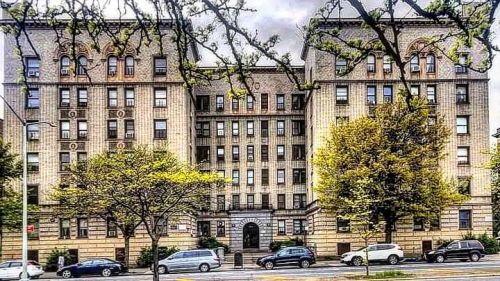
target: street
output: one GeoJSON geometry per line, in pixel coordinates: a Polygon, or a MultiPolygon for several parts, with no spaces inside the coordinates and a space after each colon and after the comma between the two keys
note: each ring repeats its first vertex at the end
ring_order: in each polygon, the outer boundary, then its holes
{"type": "MultiPolygon", "coordinates": [[[[314,266],[308,269],[302,269],[294,267],[285,267],[273,270],[258,269],[244,270],[216,270],[206,273],[192,272],[194,273],[177,273],[165,275],[161,275],[161,280],[267,280],[328,280],[334,278],[337,280],[346,280],[349,275],[359,275],[364,273],[365,267],[349,267],[338,264],[330,266],[314,266]]],[[[464,262],[454,262],[439,264],[415,263],[402,264],[394,266],[384,265],[373,265],[371,268],[372,273],[393,270],[399,270],[409,274],[414,274],[416,278],[428,280],[500,280],[500,261],[481,261],[476,263],[464,262]]],[[[151,275],[132,275],[107,278],[97,277],[92,277],[78,278],[77,280],[83,281],[98,280],[127,280],[131,281],[148,280],[152,279],[151,275]]],[[[46,279],[42,277],[45,280],[62,280],[60,279],[46,279]]]]}

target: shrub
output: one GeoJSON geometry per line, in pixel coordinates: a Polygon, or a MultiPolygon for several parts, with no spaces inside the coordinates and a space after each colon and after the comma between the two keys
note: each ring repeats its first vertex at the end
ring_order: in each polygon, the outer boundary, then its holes
{"type": "Polygon", "coordinates": [[[292,238],[288,240],[278,241],[272,241],[269,246],[270,250],[273,252],[275,252],[284,247],[297,246],[303,246],[303,244],[304,244],[302,240],[298,238],[292,238]]]}
{"type": "Polygon", "coordinates": [[[468,234],[463,235],[463,239],[470,240],[478,240],[484,246],[486,255],[487,254],[495,254],[499,252],[499,246],[497,242],[494,238],[490,236],[486,233],[484,233],[480,235],[475,235],[469,232],[468,234]]]}
{"type": "Polygon", "coordinates": [[[47,263],[45,267],[45,271],[57,271],[58,267],[58,262],[59,256],[63,256],[64,258],[64,265],[70,265],[76,263],[77,261],[72,257],[67,249],[60,249],[56,248],[52,250],[47,259],[47,263]]]}
{"type": "Polygon", "coordinates": [[[199,241],[198,242],[198,248],[201,249],[215,249],[221,247],[225,248],[224,249],[224,253],[226,254],[230,252],[229,246],[228,245],[218,241],[217,240],[215,237],[200,237],[199,241]]]}
{"type": "MultiPolygon", "coordinates": [[[[152,263],[153,265],[153,252],[151,247],[144,247],[146,248],[142,248],[138,258],[137,259],[137,263],[138,267],[149,267],[152,263]]],[[[159,261],[180,250],[178,248],[174,246],[175,247],[159,247],[158,252],[159,261]]]]}

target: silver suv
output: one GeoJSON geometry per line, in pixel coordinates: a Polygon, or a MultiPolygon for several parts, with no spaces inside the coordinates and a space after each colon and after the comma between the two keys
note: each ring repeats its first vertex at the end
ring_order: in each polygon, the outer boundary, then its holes
{"type": "Polygon", "coordinates": [[[163,274],[175,271],[181,271],[198,270],[201,272],[207,272],[214,268],[217,268],[221,266],[220,258],[216,254],[213,250],[203,249],[198,250],[194,250],[180,251],[171,255],[164,259],[159,261],[158,270],[160,274],[163,274]]]}

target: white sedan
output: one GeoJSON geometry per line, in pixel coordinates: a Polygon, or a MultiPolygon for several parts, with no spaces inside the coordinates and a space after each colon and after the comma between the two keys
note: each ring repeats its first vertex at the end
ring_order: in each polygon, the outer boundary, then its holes
{"type": "MultiPolygon", "coordinates": [[[[21,276],[22,270],[22,260],[14,260],[12,261],[7,261],[0,264],[0,280],[10,280],[14,279],[18,280],[21,276]]],[[[35,279],[39,278],[44,272],[40,265],[34,261],[28,261],[27,271],[30,278],[35,279]]]]}
{"type": "Polygon", "coordinates": [[[370,245],[366,248],[359,249],[358,251],[350,252],[346,253],[341,256],[341,263],[346,263],[344,264],[358,266],[362,265],[366,257],[366,251],[368,251],[368,260],[371,262],[386,262],[391,265],[395,265],[399,263],[404,257],[403,251],[401,249],[398,244],[378,244],[374,245],[370,245]]]}

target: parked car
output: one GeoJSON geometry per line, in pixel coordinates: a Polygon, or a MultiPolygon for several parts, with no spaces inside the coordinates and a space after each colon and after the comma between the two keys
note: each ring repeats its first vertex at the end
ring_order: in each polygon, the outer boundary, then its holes
{"type": "Polygon", "coordinates": [[[377,244],[373,245],[369,245],[368,247],[364,247],[356,251],[344,253],[341,257],[341,262],[350,265],[359,266],[363,264],[364,259],[366,259],[366,251],[368,251],[368,258],[369,262],[385,262],[391,265],[396,265],[404,258],[404,254],[399,245],[395,244],[377,244]]]}
{"type": "MultiPolygon", "coordinates": [[[[0,264],[0,280],[9,280],[14,279],[18,280],[21,276],[22,272],[22,260],[14,260],[12,261],[7,261],[0,264]]],[[[27,267],[28,276],[32,279],[38,279],[44,272],[40,264],[35,261],[28,260],[27,267]]]]}
{"type": "Polygon", "coordinates": [[[57,275],[64,278],[79,277],[85,275],[101,275],[104,277],[108,277],[114,275],[118,275],[121,273],[127,272],[127,267],[123,264],[119,262],[109,259],[105,258],[94,258],[96,259],[91,259],[75,264],[67,266],[61,268],[57,271],[57,275]]]}
{"type": "Polygon", "coordinates": [[[475,262],[479,261],[485,254],[484,246],[480,242],[476,240],[456,240],[446,245],[442,245],[433,251],[426,252],[424,255],[424,259],[428,262],[433,262],[442,263],[448,259],[457,259],[463,261],[469,260],[475,262]]]}
{"type": "Polygon", "coordinates": [[[217,255],[213,250],[205,249],[201,249],[197,250],[192,250],[180,251],[175,253],[164,259],[159,261],[158,270],[159,273],[162,274],[168,273],[176,271],[183,271],[198,270],[201,272],[207,272],[215,268],[219,268],[221,265],[220,259],[217,255]]]}
{"type": "Polygon", "coordinates": [[[256,264],[269,270],[273,269],[276,266],[282,266],[293,265],[298,266],[302,268],[309,268],[311,265],[316,263],[315,255],[309,248],[296,246],[294,247],[287,247],[282,249],[275,253],[275,254],[259,258],[256,262],[256,264]]]}

